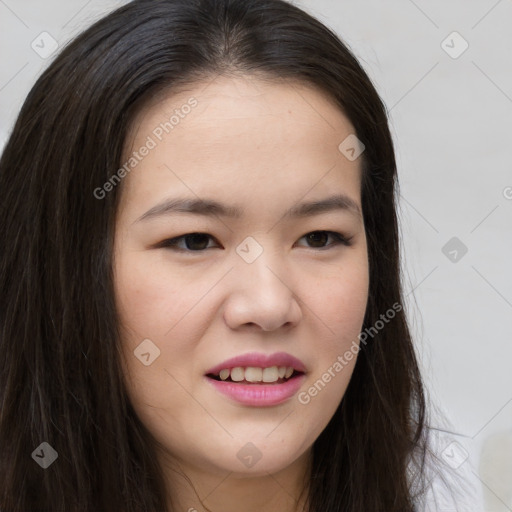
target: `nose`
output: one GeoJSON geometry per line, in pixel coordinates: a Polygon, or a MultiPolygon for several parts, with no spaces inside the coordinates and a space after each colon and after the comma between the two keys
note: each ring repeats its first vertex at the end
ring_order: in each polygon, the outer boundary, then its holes
{"type": "Polygon", "coordinates": [[[272,331],[284,327],[289,328],[298,324],[302,317],[302,310],[299,299],[294,291],[295,285],[293,278],[284,265],[279,263],[269,255],[270,251],[264,251],[256,260],[250,263],[240,260],[230,274],[229,296],[225,304],[224,319],[227,325],[232,329],[239,329],[245,326],[257,327],[264,331],[272,331]]]}

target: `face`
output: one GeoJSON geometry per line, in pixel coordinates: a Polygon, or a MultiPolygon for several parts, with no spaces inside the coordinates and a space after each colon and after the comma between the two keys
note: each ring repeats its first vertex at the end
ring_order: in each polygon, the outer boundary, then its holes
{"type": "Polygon", "coordinates": [[[121,184],[123,188],[117,217],[114,262],[116,300],[121,324],[126,385],[137,414],[162,447],[166,458],[192,470],[257,475],[282,471],[304,458],[342,400],[354,367],[368,295],[368,258],[361,202],[361,159],[347,158],[338,146],[356,130],[336,106],[318,90],[301,85],[250,78],[218,78],[153,102],[138,115],[128,138],[124,163],[134,157],[121,184]]]}

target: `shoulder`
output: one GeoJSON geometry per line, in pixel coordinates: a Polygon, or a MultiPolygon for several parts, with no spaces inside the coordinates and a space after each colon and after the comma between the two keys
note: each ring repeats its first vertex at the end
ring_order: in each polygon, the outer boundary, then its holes
{"type": "Polygon", "coordinates": [[[471,459],[468,438],[457,434],[431,428],[427,428],[428,442],[428,449],[425,460],[424,486],[425,491],[416,501],[416,512],[484,512],[482,485],[478,477],[474,464],[471,459]]]}

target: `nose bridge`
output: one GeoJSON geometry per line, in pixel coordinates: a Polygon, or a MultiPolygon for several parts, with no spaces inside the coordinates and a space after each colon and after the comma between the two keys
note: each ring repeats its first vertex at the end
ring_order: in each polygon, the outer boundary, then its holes
{"type": "Polygon", "coordinates": [[[286,266],[283,261],[283,257],[271,246],[270,242],[264,244],[257,241],[252,237],[247,237],[237,248],[236,252],[240,260],[236,264],[236,281],[240,283],[242,287],[251,289],[253,294],[266,296],[270,300],[277,295],[280,295],[279,300],[292,293],[290,289],[291,285],[286,282],[287,276],[286,266]]]}
{"type": "Polygon", "coordinates": [[[226,312],[226,320],[234,327],[246,323],[257,324],[265,330],[271,330],[287,323],[294,323],[300,318],[300,308],[297,302],[290,273],[287,270],[286,261],[268,244],[263,244],[248,236],[236,249],[237,259],[231,276],[232,282],[231,291],[226,312]]]}

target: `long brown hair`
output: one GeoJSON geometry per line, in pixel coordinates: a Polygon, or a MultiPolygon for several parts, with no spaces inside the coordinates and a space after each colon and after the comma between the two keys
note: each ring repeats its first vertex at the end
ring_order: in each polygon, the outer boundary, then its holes
{"type": "Polygon", "coordinates": [[[134,0],[94,24],[66,46],[36,82],[22,108],[0,161],[1,219],[0,290],[0,510],[18,512],[31,510],[156,512],[166,510],[165,484],[155,455],[153,439],[135,413],[126,395],[120,364],[120,340],[113,287],[112,246],[119,191],[117,186],[100,200],[92,193],[118,171],[128,128],[145,100],[163,89],[173,90],[221,73],[257,74],[311,84],[333,99],[350,120],[366,149],[362,156],[362,202],[368,246],[371,288],[362,332],[370,329],[393,304],[401,305],[391,322],[365,340],[344,398],[334,416],[313,445],[313,463],[309,492],[310,512],[412,512],[414,498],[408,471],[413,460],[415,475],[421,475],[426,447],[424,390],[406,318],[401,285],[398,224],[396,211],[397,179],[395,157],[385,107],[366,73],[346,45],[322,23],[284,0],[134,0]],[[42,469],[31,455],[45,441],[59,456],[48,468],[42,469]]]}

